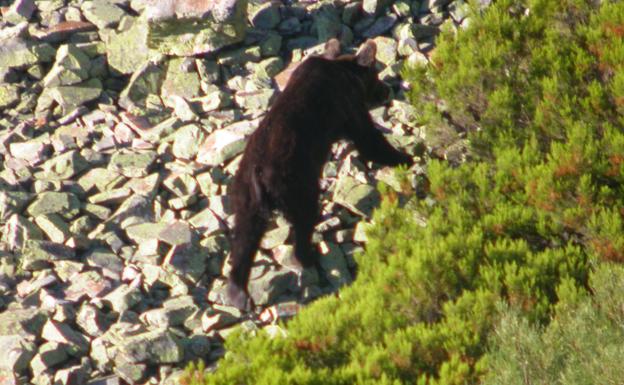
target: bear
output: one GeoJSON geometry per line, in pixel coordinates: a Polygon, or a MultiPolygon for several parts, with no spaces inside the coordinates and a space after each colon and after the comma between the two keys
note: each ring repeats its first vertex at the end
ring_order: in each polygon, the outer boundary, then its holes
{"type": "Polygon", "coordinates": [[[247,311],[254,305],[246,289],[254,258],[273,211],[280,210],[293,227],[295,258],[303,269],[318,267],[318,254],[313,253],[312,240],[313,229],[320,219],[319,199],[320,195],[319,181],[323,167],[330,155],[332,144],[341,139],[351,140],[363,159],[389,166],[412,165],[413,159],[407,154],[396,150],[375,127],[368,109],[386,101],[390,90],[379,78],[375,68],[376,44],[371,40],[366,41],[355,54],[340,55],[340,43],[335,38],[325,44],[323,54],[307,58],[293,72],[282,93],[277,96],[273,104],[249,138],[240,163],[228,193],[235,218],[231,236],[230,273],[226,283],[225,303],[247,311]]]}

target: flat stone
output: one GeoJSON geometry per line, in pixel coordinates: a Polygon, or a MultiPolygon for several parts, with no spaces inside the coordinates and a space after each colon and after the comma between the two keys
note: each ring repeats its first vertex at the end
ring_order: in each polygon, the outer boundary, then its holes
{"type": "Polygon", "coordinates": [[[50,181],[59,181],[68,180],[89,167],[89,163],[81,154],[77,149],[54,157],[48,160],[42,164],[43,172],[35,173],[35,177],[39,179],[44,179],[50,181]]]}
{"type": "Polygon", "coordinates": [[[190,218],[189,223],[196,229],[201,232],[206,236],[216,233],[224,229],[224,227],[220,219],[215,215],[213,211],[208,208],[206,208],[190,218]]]}
{"type": "Polygon", "coordinates": [[[51,342],[55,342],[67,345],[71,348],[69,350],[72,355],[83,355],[89,351],[89,340],[81,333],[73,329],[72,327],[65,323],[57,322],[49,319],[43,327],[41,337],[45,340],[51,342]]]}
{"type": "Polygon", "coordinates": [[[70,286],[65,291],[65,297],[67,300],[77,302],[85,297],[92,298],[99,298],[111,291],[112,287],[111,281],[105,278],[99,273],[95,271],[86,271],[72,277],[70,286]]]}
{"type": "Polygon", "coordinates": [[[373,208],[377,206],[379,202],[379,194],[375,188],[369,185],[358,182],[354,177],[346,176],[339,179],[334,192],[333,201],[360,215],[370,217],[373,208]]]}
{"type": "Polygon", "coordinates": [[[35,222],[51,241],[58,243],[64,243],[71,235],[68,224],[66,223],[60,215],[53,213],[45,214],[35,217],[35,222]]]}
{"type": "Polygon", "coordinates": [[[121,355],[132,363],[165,364],[180,362],[184,356],[182,346],[179,340],[171,332],[164,330],[155,330],[127,338],[118,348],[118,355],[121,355]]]}
{"type": "Polygon", "coordinates": [[[189,99],[198,96],[200,91],[200,81],[199,74],[195,71],[187,71],[182,68],[185,62],[185,58],[174,58],[168,62],[165,78],[162,85],[161,92],[162,97],[165,99],[173,95],[181,96],[181,97],[189,99]]]}
{"type": "MultiPolygon", "coordinates": [[[[156,95],[160,94],[161,87],[165,77],[165,72],[160,64],[150,60],[134,65],[137,69],[133,71],[126,87],[120,95],[119,105],[128,110],[145,106],[150,95],[156,95]]],[[[137,116],[128,122],[128,117],[123,121],[132,128],[142,137],[151,127],[151,125],[141,124],[137,124],[137,116]]],[[[143,58],[136,58],[137,61],[143,58]]],[[[129,70],[121,68],[119,70],[129,70]]]]}
{"type": "Polygon", "coordinates": [[[120,313],[130,309],[136,305],[142,300],[142,296],[140,288],[136,287],[136,285],[132,285],[122,284],[103,298],[103,300],[113,311],[120,313]]]}
{"type": "Polygon", "coordinates": [[[120,151],[113,154],[109,163],[108,168],[110,170],[131,178],[138,177],[144,177],[148,175],[149,168],[155,160],[157,156],[156,152],[150,151],[122,152],[120,151]]]}
{"type": "Polygon", "coordinates": [[[381,13],[384,9],[393,2],[390,0],[363,0],[362,7],[365,13],[372,15],[377,15],[381,13]]]}
{"type": "Polygon", "coordinates": [[[249,293],[256,305],[264,305],[272,303],[283,294],[287,293],[291,289],[297,289],[297,277],[292,271],[285,269],[278,270],[270,270],[260,277],[251,280],[248,286],[249,293]]]}
{"type": "Polygon", "coordinates": [[[22,256],[22,268],[26,270],[41,270],[49,266],[52,261],[67,259],[73,259],[75,255],[73,249],[61,244],[47,241],[41,241],[29,239],[25,241],[22,256]]]}
{"type": "Polygon", "coordinates": [[[40,194],[34,202],[28,207],[27,212],[30,215],[34,217],[46,214],[57,213],[63,216],[64,218],[69,219],[73,218],[79,211],[80,203],[74,194],[63,192],[45,192],[40,194]]]}
{"type": "Polygon", "coordinates": [[[66,113],[84,104],[94,100],[100,97],[102,90],[102,82],[98,79],[94,78],[81,83],[69,86],[63,86],[53,87],[48,89],[52,98],[60,105],[65,113],[66,113]]]}
{"type": "Polygon", "coordinates": [[[115,5],[113,2],[106,0],[95,0],[83,3],[81,8],[86,19],[96,25],[100,29],[114,26],[119,23],[121,19],[125,14],[123,10],[115,5]]]}
{"type": "Polygon", "coordinates": [[[393,26],[397,23],[398,19],[396,15],[392,14],[388,14],[379,18],[375,20],[375,22],[362,33],[362,36],[369,38],[381,35],[391,30],[393,26]]]}
{"type": "Polygon", "coordinates": [[[196,125],[188,125],[180,128],[175,132],[172,152],[177,158],[186,159],[193,159],[197,154],[201,144],[204,140],[204,132],[196,125]]]}
{"type": "Polygon", "coordinates": [[[3,19],[11,23],[16,24],[24,21],[28,21],[31,17],[36,8],[35,1],[33,0],[15,0],[11,5],[6,12],[3,13],[3,19]]]}
{"type": "Polygon", "coordinates": [[[146,22],[143,18],[139,18],[130,29],[117,33],[112,33],[106,42],[107,54],[108,62],[112,70],[116,71],[121,74],[132,74],[147,62],[151,55],[147,45],[147,37],[148,31],[146,22]]]}
{"type": "Polygon", "coordinates": [[[36,30],[30,33],[39,40],[49,43],[56,43],[68,40],[71,35],[78,33],[92,31],[97,28],[95,25],[89,22],[81,21],[63,21],[42,30],[36,30]]]}
{"type": "Polygon", "coordinates": [[[89,376],[88,369],[81,365],[79,366],[75,366],[68,368],[57,370],[54,376],[54,384],[68,385],[72,385],[85,384],[89,376]]]}
{"type": "Polygon", "coordinates": [[[47,43],[39,43],[18,39],[14,39],[3,43],[3,47],[0,51],[0,73],[4,70],[13,68],[18,69],[22,69],[41,63],[47,63],[52,61],[55,55],[55,49],[47,43]]]}
{"type": "Polygon", "coordinates": [[[207,137],[206,139],[199,148],[196,160],[200,163],[212,166],[216,166],[225,162],[233,158],[243,152],[246,142],[245,137],[243,134],[226,129],[216,131],[207,137]]]}
{"type": "Polygon", "coordinates": [[[140,318],[149,325],[155,326],[159,328],[165,328],[183,325],[190,316],[199,310],[198,306],[194,304],[193,298],[190,296],[181,296],[183,297],[171,298],[164,302],[162,308],[148,310],[148,311],[141,314],[140,318]]]}

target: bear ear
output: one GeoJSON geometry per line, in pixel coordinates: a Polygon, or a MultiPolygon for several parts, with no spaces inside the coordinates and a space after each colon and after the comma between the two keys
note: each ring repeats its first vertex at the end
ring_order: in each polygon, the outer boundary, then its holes
{"type": "Polygon", "coordinates": [[[356,54],[356,60],[359,65],[366,66],[371,66],[375,63],[376,49],[376,43],[372,40],[368,40],[363,44],[361,45],[356,54]]]}
{"type": "Polygon", "coordinates": [[[331,39],[325,43],[323,55],[322,56],[328,59],[335,59],[340,53],[341,49],[339,40],[335,38],[331,39]]]}

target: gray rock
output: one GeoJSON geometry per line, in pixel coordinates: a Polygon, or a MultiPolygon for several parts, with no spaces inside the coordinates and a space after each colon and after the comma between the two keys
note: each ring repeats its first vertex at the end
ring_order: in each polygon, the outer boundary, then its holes
{"type": "Polygon", "coordinates": [[[102,336],[109,326],[109,321],[101,311],[96,307],[88,303],[83,303],[76,315],[76,324],[91,337],[98,337],[102,336]]]}
{"type": "Polygon", "coordinates": [[[111,171],[117,172],[129,178],[144,177],[148,175],[149,168],[155,160],[158,155],[152,151],[144,151],[122,152],[120,151],[113,154],[109,163],[108,168],[111,171]]]}
{"type": "Polygon", "coordinates": [[[249,293],[256,305],[262,305],[274,303],[281,295],[285,294],[292,289],[297,289],[297,277],[292,271],[284,269],[279,270],[270,270],[263,275],[255,279],[250,280],[248,287],[249,293]]]}
{"type": "MultiPolygon", "coordinates": [[[[159,95],[161,87],[165,74],[165,72],[160,65],[151,61],[146,61],[137,65],[137,69],[133,72],[125,89],[121,92],[119,102],[122,107],[128,110],[145,106],[147,102],[147,98],[151,95],[159,95]]],[[[141,58],[136,59],[140,60],[141,58]]]]}
{"type": "Polygon", "coordinates": [[[102,82],[98,79],[91,79],[81,83],[69,86],[60,86],[47,89],[49,91],[50,95],[61,107],[65,113],[69,112],[86,103],[97,99],[102,94],[102,82]]]}
{"type": "Polygon", "coordinates": [[[78,302],[84,298],[99,298],[110,291],[112,287],[111,281],[103,277],[99,272],[91,270],[79,274],[71,275],[71,282],[69,286],[65,291],[65,298],[70,301],[78,302]]]}
{"type": "Polygon", "coordinates": [[[216,330],[222,329],[230,326],[240,321],[241,316],[235,312],[218,311],[214,310],[209,310],[202,315],[202,330],[207,333],[211,331],[216,330]]]}
{"type": "Polygon", "coordinates": [[[52,261],[74,258],[74,250],[67,246],[53,242],[34,240],[30,239],[25,241],[21,259],[21,265],[23,269],[32,271],[41,270],[49,266],[52,261]]]}
{"type": "Polygon", "coordinates": [[[369,217],[371,215],[373,208],[377,206],[379,202],[379,194],[375,188],[369,185],[359,182],[353,177],[346,176],[339,179],[336,186],[333,197],[334,201],[339,204],[358,214],[369,217]]]}
{"type": "Polygon", "coordinates": [[[47,342],[40,346],[39,350],[30,363],[34,375],[36,376],[53,367],[66,361],[69,357],[64,345],[56,342],[47,342]]]}
{"type": "Polygon", "coordinates": [[[60,46],[56,53],[56,59],[53,66],[43,80],[44,87],[63,86],[77,84],[87,79],[89,75],[89,70],[91,65],[89,57],[73,44],[65,44],[60,46]]]}
{"type": "Polygon", "coordinates": [[[10,371],[18,374],[22,373],[28,368],[30,360],[36,352],[36,345],[31,341],[19,335],[0,335],[0,351],[2,351],[4,359],[0,361],[0,371],[10,371]]]}
{"type": "Polygon", "coordinates": [[[68,385],[72,385],[85,384],[89,376],[87,369],[83,366],[72,366],[72,367],[56,371],[54,378],[54,384],[68,385]]]}
{"type": "Polygon", "coordinates": [[[335,289],[351,282],[352,278],[347,265],[343,251],[338,245],[326,242],[322,242],[320,245],[321,256],[320,260],[320,264],[325,273],[326,278],[335,289]]]}
{"type": "Polygon", "coordinates": [[[64,243],[71,235],[68,224],[66,223],[60,215],[53,213],[45,214],[35,217],[35,222],[39,228],[43,231],[50,240],[57,243],[64,243]]]}
{"type": "Polygon", "coordinates": [[[148,30],[147,23],[144,18],[139,18],[130,29],[117,33],[112,33],[106,41],[107,58],[111,69],[121,74],[132,74],[147,62],[151,56],[147,43],[148,30]]]}
{"type": "Polygon", "coordinates": [[[328,5],[326,6],[321,6],[313,15],[313,28],[316,32],[317,36],[319,42],[324,42],[332,38],[339,36],[342,28],[340,15],[335,7],[328,5]]]}
{"type": "Polygon", "coordinates": [[[81,333],[73,329],[72,327],[65,323],[57,322],[49,319],[43,327],[41,337],[45,340],[51,342],[56,342],[67,346],[66,350],[73,356],[81,356],[85,354],[89,351],[89,340],[81,333]]]}
{"type": "Polygon", "coordinates": [[[384,9],[393,2],[390,0],[363,0],[362,7],[365,13],[372,15],[377,15],[381,13],[384,9]]]}
{"type": "Polygon", "coordinates": [[[14,213],[5,224],[1,239],[7,246],[11,250],[21,250],[27,240],[32,239],[39,240],[43,240],[43,234],[39,228],[27,219],[14,213]]]}
{"type": "Polygon", "coordinates": [[[180,128],[174,133],[174,138],[172,150],[173,155],[182,159],[193,159],[198,154],[201,144],[204,140],[204,133],[197,125],[191,124],[193,125],[187,125],[180,128]]]}
{"type": "Polygon", "coordinates": [[[35,1],[33,0],[15,0],[8,9],[3,15],[4,20],[16,24],[24,21],[28,21],[31,17],[36,8],[35,1]]]}
{"type": "Polygon", "coordinates": [[[188,318],[197,311],[200,309],[194,302],[192,296],[184,296],[176,298],[172,298],[164,302],[162,308],[152,309],[142,313],[140,317],[142,321],[150,325],[160,328],[165,328],[183,325],[188,318]]]}
{"type": "Polygon", "coordinates": [[[362,36],[369,38],[381,35],[391,30],[396,23],[398,19],[397,15],[392,14],[388,14],[379,18],[375,20],[375,22],[362,33],[362,36]]]}
{"type": "Polygon", "coordinates": [[[141,290],[133,284],[130,285],[124,284],[118,287],[108,294],[102,299],[111,309],[119,313],[121,313],[132,308],[140,302],[141,302],[142,298],[141,290]]]}
{"type": "Polygon", "coordinates": [[[96,25],[100,29],[104,29],[108,27],[112,27],[118,24],[125,13],[122,9],[116,6],[113,2],[106,0],[92,0],[94,1],[84,2],[81,7],[83,14],[87,20],[96,25]]]}
{"type": "Polygon", "coordinates": [[[145,11],[149,24],[148,46],[164,54],[179,56],[188,56],[212,52],[229,45],[242,41],[245,37],[247,17],[247,0],[221,0],[213,2],[194,2],[187,0],[173,0],[165,2],[151,1],[145,11]]]}
{"type": "Polygon", "coordinates": [[[122,357],[132,363],[163,364],[167,364],[180,362],[184,356],[181,341],[170,332],[165,330],[154,330],[134,336],[128,337],[118,346],[117,357],[122,357]]]}
{"type": "Polygon", "coordinates": [[[244,134],[227,128],[216,131],[207,137],[205,141],[199,147],[196,160],[200,163],[211,166],[216,166],[228,161],[243,152],[246,143],[244,134]]]}
{"type": "Polygon", "coordinates": [[[281,19],[279,8],[276,4],[272,2],[268,2],[259,6],[254,10],[252,12],[250,16],[250,21],[252,25],[256,28],[262,29],[266,30],[275,28],[279,23],[281,19]]]}
{"type": "Polygon", "coordinates": [[[47,43],[39,43],[18,39],[14,39],[3,43],[2,49],[0,49],[0,73],[5,70],[14,68],[19,69],[23,69],[41,63],[47,63],[52,61],[55,55],[55,49],[47,43]]]}
{"type": "Polygon", "coordinates": [[[28,206],[27,213],[34,217],[45,214],[57,213],[68,219],[73,218],[78,212],[80,207],[80,203],[74,194],[63,192],[44,192],[38,196],[36,200],[28,206]]]}

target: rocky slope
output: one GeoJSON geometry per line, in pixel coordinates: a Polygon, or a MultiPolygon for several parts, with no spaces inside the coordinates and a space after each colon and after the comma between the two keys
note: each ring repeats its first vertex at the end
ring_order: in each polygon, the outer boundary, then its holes
{"type": "MultiPolygon", "coordinates": [[[[404,99],[408,85],[400,81],[400,70],[405,63],[425,64],[442,23],[461,28],[467,7],[462,0],[379,0],[319,2],[172,1],[116,0],[74,1],[0,1],[0,375],[0,384],[64,384],[173,383],[186,363],[200,358],[212,363],[223,355],[222,339],[237,326],[252,330],[263,327],[282,333],[272,320],[295,313],[299,304],[336,290],[353,280],[355,269],[352,255],[366,240],[364,229],[379,196],[374,186],[380,180],[399,189],[392,170],[360,162],[350,143],[337,143],[323,176],[323,220],[316,228],[315,241],[322,256],[321,284],[299,293],[293,272],[288,268],[293,251],[288,223],[278,217],[265,237],[251,276],[250,292],[259,308],[247,315],[218,304],[228,252],[227,232],[232,222],[226,190],[246,141],[286,79],[284,68],[319,50],[327,39],[338,36],[344,47],[353,48],[369,37],[376,40],[381,77],[395,88],[392,102],[371,112],[375,119],[396,145],[423,159],[430,153],[457,161],[465,151],[460,134],[419,128],[418,115],[404,99]]],[[[413,167],[414,178],[425,170],[419,165],[413,167]]]]}

